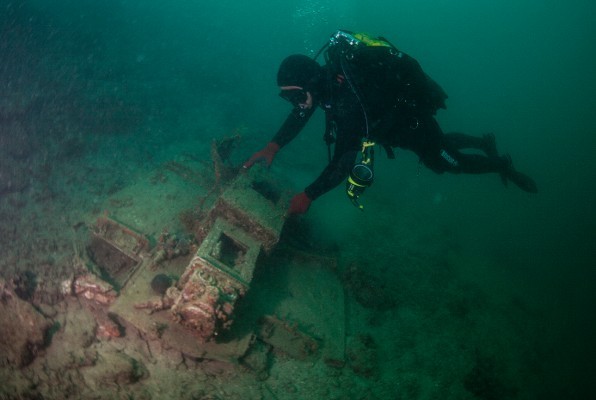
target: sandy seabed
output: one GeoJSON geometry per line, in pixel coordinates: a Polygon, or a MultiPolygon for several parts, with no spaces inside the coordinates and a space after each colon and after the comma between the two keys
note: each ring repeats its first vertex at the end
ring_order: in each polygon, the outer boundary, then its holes
{"type": "MultiPolygon", "coordinates": [[[[25,182],[4,191],[0,200],[2,219],[2,255],[0,269],[3,278],[1,340],[0,398],[11,399],[55,398],[90,399],[116,398],[139,399],[466,399],[532,398],[526,391],[536,378],[536,348],[526,342],[535,327],[522,303],[497,303],[477,286],[459,278],[458,265],[489,260],[468,260],[458,249],[457,240],[432,223],[423,223],[425,215],[411,215],[411,222],[381,233],[384,240],[373,248],[355,232],[347,241],[358,245],[344,246],[331,241],[313,244],[308,217],[285,237],[274,257],[258,265],[251,291],[236,317],[244,327],[256,324],[257,309],[300,324],[310,319],[316,299],[324,299],[323,290],[340,285],[345,295],[345,321],[327,321],[336,324],[345,324],[345,362],[328,363],[320,355],[303,362],[259,341],[252,352],[235,363],[188,358],[154,338],[149,338],[130,328],[120,337],[105,335],[87,301],[61,293],[61,282],[85,271],[83,260],[89,237],[87,228],[107,209],[125,219],[128,214],[145,221],[157,213],[156,193],[172,184],[179,189],[191,184],[163,167],[150,172],[144,167],[110,162],[111,150],[120,147],[126,139],[116,138],[89,156],[70,155],[51,163],[51,167],[33,155],[20,159],[3,149],[5,162],[12,166],[11,178],[25,182]],[[307,281],[325,269],[317,288],[307,281]],[[313,257],[305,260],[305,252],[313,257]]],[[[178,216],[189,210],[207,189],[197,187],[163,197],[171,200],[164,226],[155,218],[148,235],[158,235],[163,229],[189,235],[178,216]]],[[[194,163],[195,172],[210,177],[213,173],[208,164],[194,163]]],[[[304,326],[306,333],[316,333],[316,326],[304,326]]],[[[180,153],[173,160],[189,160],[180,153]]],[[[363,227],[378,233],[374,225],[363,227]]]]}

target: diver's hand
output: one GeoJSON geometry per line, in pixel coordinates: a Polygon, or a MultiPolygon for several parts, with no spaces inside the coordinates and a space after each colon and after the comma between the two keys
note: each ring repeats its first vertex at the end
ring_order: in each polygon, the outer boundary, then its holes
{"type": "Polygon", "coordinates": [[[292,198],[288,212],[288,214],[303,214],[307,212],[312,202],[312,200],[307,196],[305,192],[301,192],[292,198]]]}
{"type": "Polygon", "coordinates": [[[243,164],[243,169],[248,169],[252,167],[256,162],[265,162],[268,168],[270,166],[277,152],[279,151],[280,147],[277,143],[269,142],[263,149],[253,154],[248,161],[243,164]]]}

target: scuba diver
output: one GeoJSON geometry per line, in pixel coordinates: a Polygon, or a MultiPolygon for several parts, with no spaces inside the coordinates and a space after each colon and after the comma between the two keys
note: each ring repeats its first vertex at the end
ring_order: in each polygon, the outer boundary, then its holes
{"type": "Polygon", "coordinates": [[[314,59],[304,55],[292,55],[283,60],[278,71],[277,83],[281,90],[279,95],[293,105],[292,111],[270,142],[242,165],[246,170],[258,161],[270,166],[277,152],[297,136],[319,106],[326,112],[325,141],[328,147],[329,162],[317,179],[291,200],[288,214],[304,214],[318,197],[346,181],[346,193],[355,206],[362,209],[359,198],[366,188],[372,184],[374,177],[374,145],[382,146],[389,158],[395,158],[393,148],[397,147],[413,151],[424,165],[436,173],[498,173],[505,185],[510,181],[526,192],[537,193],[537,186],[531,178],[515,170],[510,156],[498,154],[494,134],[475,137],[460,133],[443,133],[434,116],[439,108],[445,108],[446,92],[424,72],[416,60],[398,49],[383,38],[375,38],[365,34],[341,30],[333,34],[314,59]],[[324,52],[325,63],[322,67],[315,59],[324,52]],[[477,149],[476,153],[463,153],[461,149],[477,149]]]}

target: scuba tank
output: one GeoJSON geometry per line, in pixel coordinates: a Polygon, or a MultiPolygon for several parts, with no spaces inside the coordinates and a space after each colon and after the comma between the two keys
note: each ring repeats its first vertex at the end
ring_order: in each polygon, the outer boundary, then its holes
{"type": "MultiPolygon", "coordinates": [[[[328,70],[328,81],[331,86],[336,74],[341,74],[357,98],[363,115],[365,130],[362,134],[363,145],[360,159],[352,168],[346,183],[346,193],[351,202],[362,211],[363,207],[359,202],[359,198],[364,192],[366,188],[372,185],[374,177],[374,143],[369,130],[373,125],[379,130],[379,119],[384,117],[389,109],[399,108],[403,113],[410,114],[426,113],[434,115],[439,108],[444,108],[447,95],[440,86],[425,73],[416,60],[401,51],[383,37],[375,37],[362,33],[356,33],[338,29],[316,55],[314,59],[323,54],[327,65],[331,66],[328,70]]],[[[334,140],[334,123],[328,119],[324,137],[328,147],[328,156],[331,160],[330,147],[334,140]]],[[[390,158],[396,158],[389,143],[381,143],[390,158]]],[[[331,98],[330,107],[334,106],[331,98]]]]}

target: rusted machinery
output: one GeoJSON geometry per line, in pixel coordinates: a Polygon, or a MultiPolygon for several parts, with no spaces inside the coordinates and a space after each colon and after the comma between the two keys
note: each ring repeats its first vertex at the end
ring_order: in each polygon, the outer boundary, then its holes
{"type": "Polygon", "coordinates": [[[280,191],[268,172],[257,167],[233,179],[208,206],[201,209],[199,222],[194,224],[194,233],[199,242],[193,245],[187,243],[183,246],[166,233],[158,236],[134,229],[122,221],[131,216],[146,216],[151,211],[125,210],[114,217],[102,215],[93,226],[87,252],[93,264],[94,274],[85,274],[63,284],[64,291],[93,303],[92,309],[98,323],[98,335],[116,337],[131,329],[138,330],[143,336],[161,341],[166,347],[176,349],[191,357],[235,362],[245,355],[257,338],[271,346],[300,359],[307,359],[319,351],[322,339],[327,342],[324,358],[332,360],[343,359],[343,290],[329,270],[317,268],[299,276],[312,281],[291,283],[293,293],[301,293],[300,304],[285,301],[279,305],[279,315],[286,315],[299,308],[314,319],[305,323],[320,327],[309,334],[298,329],[295,317],[291,323],[273,315],[261,316],[259,324],[227,334],[239,316],[236,311],[238,303],[249,291],[255,270],[261,255],[270,253],[279,241],[289,197],[280,191]],[[331,318],[337,318],[339,323],[329,323],[331,318]]]}
{"type": "MultiPolygon", "coordinates": [[[[255,337],[251,334],[216,343],[214,339],[233,325],[235,304],[249,289],[260,253],[271,251],[279,239],[285,220],[286,198],[273,189],[275,184],[256,173],[240,174],[225,189],[215,201],[198,228],[197,236],[204,236],[198,248],[187,256],[168,259],[160,246],[152,246],[144,235],[107,216],[100,217],[93,228],[88,252],[95,264],[99,266],[98,275],[119,290],[119,296],[112,296],[109,312],[123,324],[129,324],[148,335],[157,336],[171,346],[191,356],[228,360],[240,356],[255,337]],[[155,277],[161,278],[163,288],[156,290],[155,277]]],[[[85,296],[92,299],[95,294],[91,290],[85,296]]],[[[80,286],[76,280],[73,287],[80,286]]]]}

